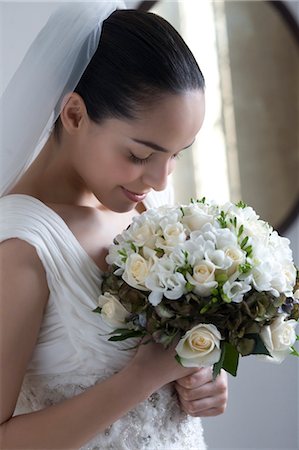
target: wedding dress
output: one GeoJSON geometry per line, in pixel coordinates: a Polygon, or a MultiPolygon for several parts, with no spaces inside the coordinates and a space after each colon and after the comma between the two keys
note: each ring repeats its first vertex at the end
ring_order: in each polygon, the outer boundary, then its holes
{"type": "MultiPolygon", "coordinates": [[[[132,356],[132,341],[116,342],[107,342],[107,335],[112,329],[102,320],[100,315],[92,312],[96,305],[101,286],[102,272],[81,246],[66,224],[58,214],[36,198],[19,194],[13,194],[0,198],[0,241],[12,238],[22,239],[34,246],[46,272],[50,295],[34,352],[28,366],[17,404],[15,414],[27,413],[50,406],[82,392],[88,387],[103,380],[123,368],[132,356]]],[[[161,389],[117,421],[82,448],[86,450],[144,450],[206,450],[200,419],[189,416],[181,411],[174,388],[170,385],[161,389]]],[[[147,198],[146,207],[157,206],[163,203],[170,203],[166,193],[153,193],[147,198]]]]}

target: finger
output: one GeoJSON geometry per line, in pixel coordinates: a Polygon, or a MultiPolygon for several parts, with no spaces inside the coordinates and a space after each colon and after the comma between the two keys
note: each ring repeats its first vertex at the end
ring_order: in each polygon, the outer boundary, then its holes
{"type": "Polygon", "coordinates": [[[201,387],[192,389],[188,389],[176,384],[175,386],[180,398],[181,399],[187,402],[208,398],[212,398],[220,396],[227,398],[227,386],[225,382],[220,382],[216,383],[210,382],[212,383],[207,383],[201,387]]]}
{"type": "Polygon", "coordinates": [[[212,381],[212,369],[209,367],[205,368],[203,368],[195,369],[194,372],[189,375],[179,379],[175,382],[179,385],[187,389],[192,389],[196,387],[200,386],[211,381],[212,381]]]}
{"type": "Polygon", "coordinates": [[[192,401],[185,401],[184,399],[180,399],[181,406],[184,411],[188,414],[194,416],[200,416],[204,417],[209,416],[222,414],[225,410],[227,405],[227,397],[225,394],[221,394],[215,397],[210,397],[198,400],[192,401]]]}
{"type": "Polygon", "coordinates": [[[178,393],[180,397],[181,398],[186,401],[191,401],[198,400],[209,397],[213,397],[226,392],[226,387],[221,385],[215,385],[212,383],[207,383],[202,386],[197,388],[191,389],[185,388],[179,385],[175,386],[178,393]]]}

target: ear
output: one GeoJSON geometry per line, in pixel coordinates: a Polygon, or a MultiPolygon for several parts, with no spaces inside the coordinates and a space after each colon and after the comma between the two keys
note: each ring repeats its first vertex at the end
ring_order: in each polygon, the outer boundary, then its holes
{"type": "Polygon", "coordinates": [[[64,128],[69,134],[73,134],[80,130],[80,129],[84,123],[88,118],[88,116],[85,104],[82,98],[79,94],[73,92],[68,94],[66,99],[64,99],[64,104],[61,111],[60,116],[61,121],[64,128]]]}

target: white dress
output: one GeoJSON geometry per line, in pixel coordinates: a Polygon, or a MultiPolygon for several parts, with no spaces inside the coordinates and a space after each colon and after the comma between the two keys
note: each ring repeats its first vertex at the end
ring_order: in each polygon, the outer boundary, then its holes
{"type": "MultiPolygon", "coordinates": [[[[107,335],[112,329],[102,321],[100,315],[92,312],[96,305],[101,285],[102,273],[80,244],[60,216],[40,201],[27,195],[14,194],[0,198],[0,242],[10,238],[19,238],[26,241],[35,247],[46,272],[50,294],[36,346],[28,367],[16,408],[15,414],[31,412],[59,402],[82,392],[88,387],[106,378],[123,368],[132,356],[132,350],[122,351],[126,348],[132,347],[132,342],[107,342],[107,335]]],[[[132,410],[83,447],[84,449],[115,450],[206,450],[200,419],[189,416],[181,411],[173,387],[167,386],[152,395],[145,401],[132,410]]],[[[149,197],[146,206],[157,206],[168,201],[165,195],[155,193],[149,197]]]]}

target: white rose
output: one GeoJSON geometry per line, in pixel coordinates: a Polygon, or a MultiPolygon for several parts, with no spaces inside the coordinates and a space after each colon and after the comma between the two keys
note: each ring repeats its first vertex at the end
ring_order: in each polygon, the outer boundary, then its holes
{"type": "Polygon", "coordinates": [[[261,292],[264,291],[271,291],[271,282],[273,269],[273,265],[270,260],[265,260],[261,262],[254,260],[253,259],[254,264],[252,270],[253,281],[253,285],[257,291],[261,292]]]}
{"type": "Polygon", "coordinates": [[[271,357],[266,357],[267,360],[273,362],[277,363],[281,363],[290,352],[290,347],[294,344],[296,340],[296,336],[295,329],[298,323],[296,320],[286,320],[285,322],[286,315],[283,314],[274,320],[271,325],[263,327],[260,334],[267,349],[271,355],[271,357]]]}
{"type": "Polygon", "coordinates": [[[235,272],[236,272],[239,266],[239,265],[244,263],[246,258],[246,253],[239,248],[237,247],[232,247],[228,246],[223,248],[223,250],[226,256],[230,258],[231,262],[231,264],[228,269],[227,272],[228,276],[229,276],[235,272]]]}
{"type": "Polygon", "coordinates": [[[219,361],[221,352],[220,345],[221,336],[217,328],[211,324],[199,324],[187,332],[178,343],[176,347],[176,351],[184,367],[205,367],[210,366],[219,361]]]}
{"type": "Polygon", "coordinates": [[[174,224],[168,224],[163,230],[163,234],[166,244],[167,245],[174,246],[185,241],[186,240],[186,236],[184,228],[182,224],[180,223],[176,223],[174,224]]]}
{"type": "Polygon", "coordinates": [[[119,301],[116,297],[107,292],[106,292],[98,297],[98,304],[101,309],[101,314],[104,320],[109,324],[115,327],[123,327],[125,323],[126,319],[130,314],[119,301]]]}
{"type": "Polygon", "coordinates": [[[283,293],[288,296],[292,296],[293,289],[296,281],[296,270],[295,266],[291,263],[287,262],[282,262],[282,264],[277,264],[278,270],[275,271],[273,277],[271,281],[271,285],[273,289],[277,290],[279,293],[283,293]]]}
{"type": "Polygon", "coordinates": [[[135,288],[142,290],[147,290],[144,283],[149,273],[153,263],[151,260],[147,260],[137,253],[132,253],[128,258],[126,262],[125,269],[122,277],[126,282],[126,283],[135,288]]]}
{"type": "Polygon", "coordinates": [[[133,226],[131,232],[131,239],[137,247],[141,247],[145,245],[150,246],[151,248],[154,243],[155,237],[155,233],[154,226],[150,223],[144,223],[140,226],[133,226]]]}
{"type": "Polygon", "coordinates": [[[184,207],[183,209],[184,211],[184,215],[182,219],[181,218],[182,223],[186,225],[189,229],[190,231],[199,230],[207,223],[211,223],[213,220],[213,216],[208,214],[207,212],[202,210],[203,209],[198,208],[193,205],[193,206],[184,207]]]}
{"type": "Polygon", "coordinates": [[[199,295],[204,297],[210,295],[213,288],[217,287],[218,283],[215,280],[215,266],[211,262],[207,261],[200,261],[194,265],[193,269],[193,273],[192,275],[188,273],[186,275],[188,282],[195,286],[194,292],[199,295]]]}

